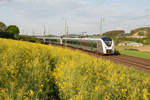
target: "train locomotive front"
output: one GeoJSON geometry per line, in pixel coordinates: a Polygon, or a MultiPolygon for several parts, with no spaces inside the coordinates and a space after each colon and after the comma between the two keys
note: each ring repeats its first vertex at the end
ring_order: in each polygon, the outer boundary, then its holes
{"type": "Polygon", "coordinates": [[[104,36],[106,37],[101,37],[101,39],[103,50],[103,54],[114,54],[115,50],[114,49],[114,40],[113,42],[112,38],[108,37],[104,36]]]}

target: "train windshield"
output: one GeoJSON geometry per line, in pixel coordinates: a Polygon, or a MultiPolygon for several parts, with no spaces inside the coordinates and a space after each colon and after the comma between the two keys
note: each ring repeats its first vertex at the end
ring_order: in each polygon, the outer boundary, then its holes
{"type": "Polygon", "coordinates": [[[109,37],[103,37],[101,38],[105,43],[109,48],[112,44],[112,39],[109,37]]]}

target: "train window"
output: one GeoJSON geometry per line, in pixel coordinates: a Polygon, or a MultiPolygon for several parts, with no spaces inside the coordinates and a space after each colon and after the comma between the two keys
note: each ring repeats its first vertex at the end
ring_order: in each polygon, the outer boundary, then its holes
{"type": "Polygon", "coordinates": [[[88,47],[97,48],[97,43],[93,43],[92,41],[90,42],[91,41],[87,42],[83,42],[71,40],[63,40],[63,44],[64,43],[76,45],[80,45],[88,47]]]}
{"type": "Polygon", "coordinates": [[[80,42],[80,45],[84,46],[97,48],[97,43],[89,42],[80,42]]]}
{"type": "Polygon", "coordinates": [[[52,39],[49,41],[54,42],[58,42],[60,41],[56,39],[52,39]]]}
{"type": "Polygon", "coordinates": [[[65,41],[69,44],[72,44],[72,41],[67,41],[69,40],[65,41]]]}
{"type": "Polygon", "coordinates": [[[75,44],[73,45],[77,44],[77,41],[71,40],[63,40],[63,43],[71,44],[75,44]]]}
{"type": "Polygon", "coordinates": [[[49,39],[45,39],[45,41],[49,41],[49,39]]]}
{"type": "Polygon", "coordinates": [[[72,41],[72,44],[77,45],[78,41],[72,41]]]}
{"type": "Polygon", "coordinates": [[[109,37],[102,37],[101,39],[104,41],[111,41],[113,40],[109,37]]]}
{"type": "Polygon", "coordinates": [[[112,39],[109,37],[102,37],[102,39],[109,48],[112,44],[112,39]]]}

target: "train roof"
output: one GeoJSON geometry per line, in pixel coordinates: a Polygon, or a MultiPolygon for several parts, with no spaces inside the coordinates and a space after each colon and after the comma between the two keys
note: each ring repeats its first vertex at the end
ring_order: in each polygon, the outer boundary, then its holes
{"type": "Polygon", "coordinates": [[[64,38],[62,39],[74,40],[101,40],[101,38],[64,38]]]}
{"type": "MultiPolygon", "coordinates": [[[[67,38],[55,37],[43,37],[46,39],[61,39],[74,40],[93,40],[98,41],[99,40],[103,40],[103,38],[107,38],[112,39],[110,37],[104,36],[105,37],[95,38],[67,38]]],[[[44,38],[42,37],[38,37],[42,39],[44,38]]]]}
{"type": "Polygon", "coordinates": [[[45,39],[60,39],[60,37],[36,37],[42,39],[44,38],[45,39]]]}
{"type": "Polygon", "coordinates": [[[112,40],[112,38],[108,37],[101,37],[99,38],[64,38],[62,39],[75,40],[102,40],[107,39],[112,40]]]}

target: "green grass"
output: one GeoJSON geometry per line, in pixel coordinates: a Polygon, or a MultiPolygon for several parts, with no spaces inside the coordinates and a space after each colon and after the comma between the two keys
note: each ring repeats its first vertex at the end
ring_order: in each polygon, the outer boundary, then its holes
{"type": "Polygon", "coordinates": [[[134,50],[136,51],[132,50],[127,50],[125,49],[130,49],[132,47],[126,46],[116,46],[116,48],[120,53],[121,54],[125,54],[126,55],[138,57],[143,58],[150,59],[150,52],[144,52],[138,51],[134,50]]]}

